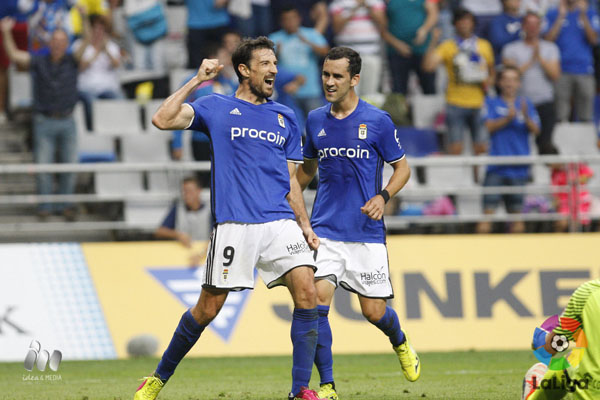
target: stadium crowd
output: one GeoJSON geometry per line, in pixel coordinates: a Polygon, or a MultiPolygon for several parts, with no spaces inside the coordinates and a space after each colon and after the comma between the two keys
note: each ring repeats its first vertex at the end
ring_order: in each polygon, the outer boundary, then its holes
{"type": "MultiPolygon", "coordinates": [[[[418,95],[445,94],[446,105],[437,116],[439,153],[506,155],[555,154],[561,151],[552,140],[556,122],[592,122],[600,117],[594,106],[600,80],[599,2],[586,0],[326,0],[129,0],[4,0],[0,6],[2,25],[0,48],[0,126],[10,123],[10,111],[7,105],[10,64],[21,70],[30,68],[33,81],[33,151],[36,162],[49,162],[58,153],[57,162],[74,161],[77,150],[72,113],[78,97],[85,105],[87,130],[93,129],[92,104],[97,99],[120,99],[127,96],[118,74],[124,70],[147,70],[166,77],[173,68],[197,69],[204,57],[218,58],[225,68],[219,77],[198,87],[191,100],[210,93],[233,94],[238,84],[231,63],[231,55],[242,37],[266,35],[275,43],[279,63],[274,100],[293,108],[302,126],[309,111],[325,104],[320,79],[322,58],[332,46],[346,46],[359,51],[363,63],[358,93],[365,99],[376,103],[391,114],[397,125],[411,124],[406,106],[418,95]],[[186,27],[167,25],[167,10],[186,7],[188,21],[176,21],[186,27]],[[171,56],[170,47],[188,53],[185,61],[171,56]],[[60,40],[69,41],[62,55],[55,47],[60,40]],[[530,148],[529,134],[535,135],[536,149],[530,148]],[[77,85],[67,78],[78,74],[77,85]],[[464,132],[469,132],[472,140],[466,142],[464,132]]],[[[530,168],[489,166],[484,177],[475,170],[475,182],[488,186],[523,186],[530,180],[530,168]]],[[[484,212],[491,213],[502,199],[509,213],[523,211],[524,195],[504,196],[483,196],[484,212]]],[[[209,160],[209,139],[201,132],[192,133],[193,157],[197,160],[209,160]]],[[[74,210],[67,204],[51,206],[42,203],[39,210],[41,217],[57,211],[72,219],[74,210]]],[[[172,159],[181,159],[182,132],[173,132],[172,159]]],[[[38,193],[52,194],[51,177],[41,174],[38,180],[38,193]]],[[[57,193],[74,193],[73,178],[64,173],[57,193]]],[[[572,212],[562,194],[552,199],[566,219],[572,212]]],[[[557,169],[560,165],[547,169],[554,185],[557,169]]],[[[523,231],[521,224],[513,224],[512,231],[523,231]]],[[[489,226],[479,226],[477,231],[490,232],[489,226]]],[[[564,222],[556,225],[557,231],[566,229],[564,222]]],[[[167,97],[157,88],[154,97],[167,97]]]]}

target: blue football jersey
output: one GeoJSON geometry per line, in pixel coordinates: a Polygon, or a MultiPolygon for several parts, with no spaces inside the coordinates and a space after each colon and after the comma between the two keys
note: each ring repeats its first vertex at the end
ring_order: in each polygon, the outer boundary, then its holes
{"type": "Polygon", "coordinates": [[[211,149],[211,205],[214,219],[218,223],[228,222],[261,223],[282,219],[294,219],[295,215],[286,199],[290,189],[287,161],[302,162],[301,135],[293,111],[287,107],[272,101],[256,105],[234,97],[215,94],[200,98],[189,104],[194,109],[194,117],[189,129],[207,133],[210,139],[211,149]]]}
{"type": "Polygon", "coordinates": [[[393,163],[402,159],[405,154],[397,138],[396,129],[389,114],[359,99],[359,104],[352,114],[341,120],[334,117],[330,114],[331,104],[327,105],[310,112],[307,121],[307,134],[304,152],[305,159],[318,159],[319,169],[319,183],[311,218],[312,227],[318,236],[339,241],[379,243],[385,243],[385,228],[383,220],[377,221],[371,219],[361,212],[360,208],[371,198],[380,192],[383,184],[382,180],[383,162],[393,163]]]}

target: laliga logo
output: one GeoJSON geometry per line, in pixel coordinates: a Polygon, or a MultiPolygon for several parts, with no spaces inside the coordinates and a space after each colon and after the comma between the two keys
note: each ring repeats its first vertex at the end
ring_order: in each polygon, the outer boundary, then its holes
{"type": "Polygon", "coordinates": [[[538,360],[548,366],[549,370],[558,371],[577,367],[585,355],[588,343],[585,333],[579,321],[568,317],[561,317],[554,315],[545,320],[541,326],[535,328],[532,343],[532,349],[535,356],[538,360]],[[544,346],[547,339],[547,335],[554,331],[557,327],[570,332],[575,342],[575,346],[570,348],[569,341],[569,337],[561,334],[557,334],[553,336],[550,345],[556,353],[552,354],[545,350],[544,346]]]}
{"type": "Polygon", "coordinates": [[[27,371],[32,371],[34,366],[35,365],[39,371],[44,371],[47,364],[51,370],[58,371],[58,369],[62,359],[62,353],[58,350],[54,350],[51,356],[47,350],[41,350],[41,344],[36,340],[32,340],[27,354],[24,361],[24,366],[27,371]]]}

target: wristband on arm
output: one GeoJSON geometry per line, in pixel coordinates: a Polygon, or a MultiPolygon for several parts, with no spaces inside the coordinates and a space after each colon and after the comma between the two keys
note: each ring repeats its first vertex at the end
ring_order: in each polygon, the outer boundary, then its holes
{"type": "Polygon", "coordinates": [[[390,196],[389,192],[385,189],[382,190],[378,193],[384,198],[384,202],[387,203],[389,201],[390,197],[390,196]]]}

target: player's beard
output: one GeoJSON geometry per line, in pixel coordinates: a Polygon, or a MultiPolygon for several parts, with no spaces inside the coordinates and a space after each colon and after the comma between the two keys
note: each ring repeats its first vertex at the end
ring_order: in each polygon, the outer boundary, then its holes
{"type": "Polygon", "coordinates": [[[256,96],[260,99],[265,99],[265,100],[272,95],[273,91],[271,88],[270,93],[263,91],[262,86],[262,82],[257,86],[255,86],[250,80],[249,82],[249,88],[252,94],[256,96]]]}

